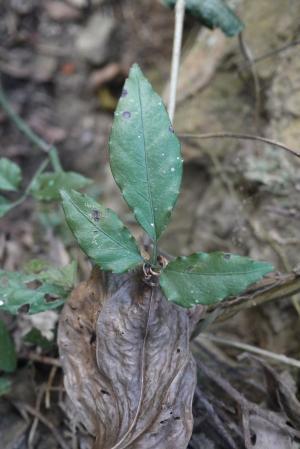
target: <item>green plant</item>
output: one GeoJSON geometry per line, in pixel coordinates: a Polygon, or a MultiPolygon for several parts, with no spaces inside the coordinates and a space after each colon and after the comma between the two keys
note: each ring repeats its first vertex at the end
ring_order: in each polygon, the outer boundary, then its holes
{"type": "MultiPolygon", "coordinates": [[[[32,142],[35,147],[46,155],[46,157],[39,167],[23,193],[18,199],[11,201],[0,194],[0,217],[4,216],[12,209],[21,204],[31,195],[36,199],[42,202],[49,202],[59,200],[59,191],[62,187],[69,188],[82,189],[92,184],[91,180],[77,173],[64,171],[60,162],[57,150],[53,145],[49,145],[32,131],[19,115],[18,116],[12,108],[7,99],[0,83],[0,104],[7,115],[15,124],[20,131],[32,142]],[[51,163],[53,171],[44,173],[49,163],[51,163]]],[[[0,158],[0,191],[8,192],[16,192],[20,190],[22,178],[22,173],[19,166],[6,158],[0,158]]]]}
{"type": "MultiPolygon", "coordinates": [[[[10,374],[14,372],[17,366],[17,358],[14,343],[6,326],[4,321],[0,320],[0,370],[6,374],[10,374]]],[[[0,397],[5,394],[9,392],[11,387],[11,383],[9,379],[5,377],[0,376],[0,397]]]]}
{"type": "Polygon", "coordinates": [[[158,242],[170,219],[171,213],[178,198],[182,174],[182,160],[180,145],[161,99],[154,91],[138,66],[134,64],[126,82],[116,110],[109,144],[110,164],[112,172],[125,200],[134,213],[136,219],[149,236],[153,244],[151,258],[143,259],[132,235],[113,211],[97,203],[90,197],[74,191],[61,191],[62,203],[67,221],[81,248],[92,260],[104,270],[121,273],[131,270],[143,265],[144,280],[152,286],[159,284],[168,299],[183,307],[189,308],[197,304],[213,304],[231,295],[236,295],[274,269],[269,263],[254,261],[246,257],[218,252],[210,253],[198,253],[185,257],[180,257],[167,264],[159,254],[158,242]]]}
{"type": "MultiPolygon", "coordinates": [[[[198,19],[201,24],[211,29],[220,28],[229,37],[235,36],[243,30],[244,24],[234,12],[226,3],[224,0],[186,0],[186,10],[198,19]]],[[[176,3],[176,0],[163,0],[163,3],[170,7],[174,7],[176,3]]]]}

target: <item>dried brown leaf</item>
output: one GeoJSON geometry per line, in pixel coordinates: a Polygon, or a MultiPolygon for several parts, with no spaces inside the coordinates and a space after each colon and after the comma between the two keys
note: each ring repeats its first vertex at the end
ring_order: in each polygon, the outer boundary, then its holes
{"type": "Polygon", "coordinates": [[[127,275],[123,276],[107,275],[94,271],[90,280],[77,288],[66,305],[62,314],[59,331],[59,347],[65,373],[65,383],[67,391],[77,411],[79,420],[95,438],[94,449],[185,449],[191,436],[193,423],[192,412],[192,400],[196,382],[195,365],[189,349],[189,340],[192,327],[201,310],[196,308],[192,313],[168,302],[162,294],[159,288],[149,288],[140,279],[140,275],[127,275]]]}

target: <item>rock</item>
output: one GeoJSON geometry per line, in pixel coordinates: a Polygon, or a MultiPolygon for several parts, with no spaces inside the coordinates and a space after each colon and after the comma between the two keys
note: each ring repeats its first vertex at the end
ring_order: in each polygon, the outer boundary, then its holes
{"type": "Polygon", "coordinates": [[[116,28],[116,22],[114,18],[106,16],[100,13],[98,13],[93,15],[79,35],[76,44],[77,49],[81,56],[89,62],[98,65],[105,63],[108,60],[111,53],[111,47],[110,42],[112,35],[116,28]]]}
{"type": "MultiPolygon", "coordinates": [[[[89,1],[87,0],[68,0],[68,4],[69,3],[73,5],[78,8],[83,8],[88,7],[89,1]]],[[[98,5],[104,2],[102,1],[104,0],[92,0],[89,2],[93,5],[98,5]]]]}
{"type": "Polygon", "coordinates": [[[36,2],[33,0],[11,0],[11,8],[19,14],[21,15],[25,15],[31,13],[36,5],[36,2]]]}
{"type": "Polygon", "coordinates": [[[37,55],[35,59],[31,71],[32,69],[32,76],[35,80],[35,81],[43,83],[44,82],[48,82],[52,80],[55,72],[57,68],[57,59],[51,56],[41,55],[37,55]]]}
{"type": "Polygon", "coordinates": [[[48,14],[48,15],[51,19],[59,22],[70,21],[76,20],[80,18],[81,14],[79,10],[72,6],[62,2],[54,0],[55,1],[50,1],[45,4],[45,8],[48,14]]]}

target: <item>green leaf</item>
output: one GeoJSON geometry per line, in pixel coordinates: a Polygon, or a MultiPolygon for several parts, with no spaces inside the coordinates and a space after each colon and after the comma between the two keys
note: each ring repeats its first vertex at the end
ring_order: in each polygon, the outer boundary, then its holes
{"type": "Polygon", "coordinates": [[[0,398],[3,395],[7,394],[10,392],[12,385],[12,383],[9,379],[5,378],[1,377],[3,378],[0,378],[0,398]]]}
{"type": "Polygon", "coordinates": [[[131,69],[116,110],[112,131],[109,144],[110,150],[110,163],[112,172],[116,182],[121,190],[124,198],[134,213],[137,220],[153,241],[157,241],[169,221],[170,215],[178,196],[182,174],[182,162],[180,150],[180,144],[171,125],[167,112],[160,97],[156,94],[138,66],[134,65],[131,69]]]}
{"type": "Polygon", "coordinates": [[[53,346],[53,342],[52,342],[42,335],[41,331],[37,328],[33,328],[25,335],[24,340],[25,342],[33,344],[40,347],[45,350],[49,350],[54,347],[53,346]]]}
{"type": "Polygon", "coordinates": [[[49,262],[42,259],[32,259],[28,261],[23,265],[23,270],[25,274],[37,274],[41,272],[42,271],[47,270],[50,266],[49,262]]]}
{"type": "Polygon", "coordinates": [[[135,240],[117,216],[113,211],[104,207],[88,196],[74,191],[70,192],[62,191],[63,207],[68,225],[73,233],[83,251],[104,270],[110,270],[116,273],[121,273],[130,270],[142,262],[142,258],[138,250],[135,240]]]}
{"type": "Polygon", "coordinates": [[[1,196],[0,197],[0,217],[2,217],[13,207],[13,203],[11,203],[5,198],[1,196]]]}
{"type": "Polygon", "coordinates": [[[44,173],[37,177],[32,186],[31,190],[31,194],[37,199],[41,201],[56,201],[60,199],[60,190],[62,189],[67,190],[76,189],[80,190],[92,184],[92,180],[89,179],[77,173],[73,172],[67,172],[61,171],[56,173],[52,172],[44,173]]]}
{"type": "Polygon", "coordinates": [[[20,169],[18,165],[6,158],[0,158],[0,189],[10,191],[16,191],[20,184],[22,178],[20,169]]]}
{"type": "MultiPolygon", "coordinates": [[[[211,29],[220,28],[227,36],[232,37],[240,33],[244,29],[244,24],[234,12],[226,3],[224,0],[186,0],[186,10],[197,18],[202,24],[211,29]]],[[[163,0],[167,6],[174,7],[176,3],[176,0],[163,0]]]]}
{"type": "Polygon", "coordinates": [[[17,364],[17,358],[14,343],[8,331],[4,322],[0,319],[0,370],[5,371],[3,372],[11,373],[15,371],[17,364]]]}
{"type": "Polygon", "coordinates": [[[214,304],[231,295],[237,295],[243,291],[251,284],[256,282],[273,269],[272,265],[264,262],[255,261],[249,258],[236,255],[219,252],[209,253],[197,253],[187,257],[182,257],[170,262],[162,273],[160,279],[160,284],[167,298],[171,301],[183,307],[189,308],[197,304],[214,304]]]}
{"type": "Polygon", "coordinates": [[[23,269],[26,274],[35,274],[35,279],[47,283],[52,284],[56,286],[61,287],[69,291],[74,287],[76,281],[77,267],[77,262],[73,261],[69,264],[63,267],[57,268],[50,265],[49,262],[39,259],[32,259],[24,265],[23,269]]]}
{"type": "Polygon", "coordinates": [[[12,314],[17,314],[21,308],[26,309],[31,314],[37,313],[56,308],[64,304],[63,298],[67,297],[67,292],[62,288],[56,285],[46,284],[39,285],[36,281],[36,275],[28,275],[18,272],[12,272],[0,270],[0,309],[8,312],[12,314]]]}
{"type": "Polygon", "coordinates": [[[77,263],[78,262],[74,261],[69,264],[61,268],[50,267],[46,270],[42,271],[37,274],[36,279],[56,286],[61,287],[68,291],[70,291],[74,286],[76,281],[77,267],[77,263]]]}

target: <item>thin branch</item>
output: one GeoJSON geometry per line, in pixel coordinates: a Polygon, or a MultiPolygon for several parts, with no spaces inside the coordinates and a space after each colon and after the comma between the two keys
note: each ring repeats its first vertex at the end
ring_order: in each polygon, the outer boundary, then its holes
{"type": "Polygon", "coordinates": [[[259,78],[255,66],[252,53],[245,41],[243,32],[241,32],[238,37],[239,37],[239,43],[241,51],[246,61],[249,62],[254,85],[255,99],[255,104],[254,121],[257,131],[259,127],[259,122],[261,107],[260,84],[259,78]]]}
{"type": "Polygon", "coordinates": [[[170,85],[170,94],[168,110],[171,122],[173,122],[174,118],[176,103],[176,95],[178,79],[181,53],[182,41],[183,28],[185,12],[185,0],[177,0],[175,11],[175,26],[173,46],[172,63],[170,85]]]}
{"type": "Polygon", "coordinates": [[[27,404],[19,404],[19,407],[23,408],[24,410],[30,414],[35,417],[49,429],[57,442],[61,449],[70,449],[68,445],[60,434],[56,426],[45,417],[38,411],[34,408],[27,404]]]}
{"type": "Polygon", "coordinates": [[[37,170],[34,175],[30,182],[26,188],[22,196],[10,205],[10,210],[19,205],[23,203],[26,199],[30,193],[32,187],[35,181],[38,177],[45,169],[47,166],[49,162],[49,159],[47,158],[42,162],[37,170]]]}
{"type": "Polygon", "coordinates": [[[272,278],[267,278],[256,285],[256,289],[248,292],[241,296],[227,300],[211,309],[220,308],[220,316],[217,318],[220,322],[230,317],[240,311],[272,301],[288,297],[300,292],[300,275],[296,273],[291,273],[286,275],[279,274],[272,278]]]}
{"type": "MultiPolygon", "coordinates": [[[[255,414],[271,423],[286,433],[293,438],[295,437],[300,438],[300,431],[289,426],[284,418],[280,416],[276,413],[272,411],[263,409],[260,405],[250,401],[240,394],[227,380],[205,364],[203,362],[199,357],[195,360],[200,371],[204,373],[210,380],[216,384],[224,391],[241,407],[242,411],[248,410],[247,411],[252,414],[255,414]]],[[[196,345],[200,345],[197,342],[196,345]]]]}
{"type": "Polygon", "coordinates": [[[55,171],[60,171],[62,170],[58,155],[57,149],[54,145],[50,145],[37,135],[27,124],[14,110],[10,104],[5,94],[0,81],[0,105],[5,112],[9,118],[16,126],[34,145],[42,151],[48,154],[52,164],[55,171]]]}
{"type": "Polygon", "coordinates": [[[274,360],[280,363],[286,364],[300,369],[300,360],[294,359],[281,354],[276,353],[266,350],[244,343],[235,341],[221,337],[218,337],[208,333],[203,333],[198,336],[197,340],[206,339],[219,344],[232,347],[244,351],[256,354],[260,356],[266,357],[274,360]]]}
{"type": "Polygon", "coordinates": [[[252,59],[251,63],[250,61],[245,62],[241,67],[250,65],[254,63],[258,63],[263,61],[269,58],[287,50],[293,47],[300,45],[300,40],[295,40],[281,47],[274,50],[268,52],[264,54],[253,59],[252,59]]]}
{"type": "MultiPolygon", "coordinates": [[[[29,449],[33,449],[34,447],[34,439],[38,424],[39,420],[39,419],[36,415],[33,421],[33,422],[28,438],[28,447],[29,449]]],[[[40,412],[41,404],[45,391],[45,387],[46,386],[42,385],[38,393],[36,402],[35,409],[38,413],[40,412]]]]}
{"type": "Polygon", "coordinates": [[[51,388],[55,378],[58,368],[57,366],[53,365],[50,371],[45,391],[45,407],[46,409],[50,409],[51,403],[50,405],[51,388]]]}
{"type": "Polygon", "coordinates": [[[245,292],[245,294],[237,297],[230,298],[220,303],[213,305],[208,308],[206,317],[198,322],[191,336],[191,340],[195,339],[199,334],[203,332],[208,326],[214,322],[222,322],[232,317],[241,311],[273,301],[292,296],[300,292],[300,273],[283,274],[277,273],[265,279],[258,283],[250,290],[245,292]]]}
{"type": "Polygon", "coordinates": [[[269,144],[282,149],[299,158],[300,158],[300,154],[299,152],[288,147],[284,144],[280,142],[272,140],[267,138],[254,135],[243,134],[227,132],[215,133],[194,134],[184,133],[180,133],[180,132],[176,134],[181,138],[195,139],[206,140],[204,139],[224,138],[229,138],[245,140],[259,141],[265,143],[269,144]]]}
{"type": "Polygon", "coordinates": [[[59,368],[61,367],[61,363],[60,363],[59,359],[41,355],[37,354],[34,352],[27,352],[29,353],[22,354],[21,353],[20,358],[26,359],[32,361],[43,364],[47,365],[51,365],[59,368]]]}

